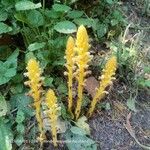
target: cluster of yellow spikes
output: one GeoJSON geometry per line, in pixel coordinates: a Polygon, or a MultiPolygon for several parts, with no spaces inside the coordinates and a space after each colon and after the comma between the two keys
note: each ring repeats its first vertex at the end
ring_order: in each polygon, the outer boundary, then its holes
{"type": "MultiPolygon", "coordinates": [[[[24,83],[30,87],[30,91],[29,94],[32,98],[33,96],[35,110],[36,116],[35,114],[38,124],[40,133],[40,137],[39,139],[41,144],[45,137],[43,129],[43,124],[41,112],[43,111],[41,111],[42,95],[42,89],[41,89],[43,77],[42,79],[41,75],[42,71],[41,70],[38,62],[34,59],[30,59],[27,65],[26,70],[27,68],[27,73],[25,73],[25,77],[26,75],[29,79],[30,80],[24,83]]],[[[46,94],[46,99],[45,97],[46,104],[48,108],[47,114],[50,120],[50,122],[52,134],[54,146],[57,146],[57,134],[56,130],[57,114],[58,112],[57,99],[53,91],[54,90],[49,89],[46,94]]]]}
{"type": "MultiPolygon", "coordinates": [[[[78,95],[76,108],[75,111],[75,117],[76,121],[79,118],[83,101],[83,92],[85,81],[86,75],[91,71],[88,71],[88,63],[91,61],[92,57],[89,52],[89,38],[86,29],[82,24],[78,29],[77,33],[77,37],[75,41],[72,37],[69,37],[66,48],[66,53],[65,57],[66,61],[65,67],[66,65],[67,71],[64,73],[67,75],[68,79],[68,110],[71,114],[73,118],[73,114],[72,110],[73,102],[73,81],[76,79],[78,83],[77,94],[78,95]]],[[[39,63],[34,59],[30,59],[26,67],[27,71],[25,74],[29,79],[30,80],[24,83],[29,86],[30,90],[29,95],[33,97],[34,101],[34,105],[36,114],[36,118],[39,126],[40,136],[41,138],[45,138],[41,113],[42,93],[42,82],[43,78],[41,76],[42,72],[40,68],[39,63]]],[[[100,78],[101,79],[99,88],[98,88],[94,97],[91,103],[89,110],[87,114],[90,117],[92,114],[98,101],[102,99],[107,92],[105,90],[107,86],[111,84],[114,77],[117,66],[117,61],[115,56],[112,56],[108,61],[105,66],[103,70],[102,74],[100,78]]],[[[57,131],[56,127],[58,116],[58,110],[57,99],[53,90],[50,89],[46,92],[45,101],[48,109],[47,114],[50,120],[51,129],[52,133],[53,141],[54,146],[57,146],[57,131]]]]}
{"type": "MultiPolygon", "coordinates": [[[[77,37],[75,41],[72,37],[69,37],[67,44],[66,51],[66,57],[65,55],[66,60],[66,64],[67,72],[64,73],[68,76],[68,109],[71,113],[72,115],[72,107],[73,103],[72,92],[73,81],[74,77],[75,77],[78,83],[78,87],[77,92],[78,92],[77,105],[75,111],[75,116],[76,120],[79,118],[81,110],[81,108],[83,100],[83,90],[85,82],[85,79],[86,75],[91,71],[87,71],[88,67],[88,63],[91,61],[92,57],[89,52],[89,46],[90,48],[89,42],[89,38],[86,29],[82,24],[78,29],[77,33],[77,37]]],[[[107,86],[111,83],[117,67],[117,63],[116,58],[115,56],[112,56],[108,62],[107,62],[102,74],[101,78],[102,80],[98,89],[97,90],[96,94],[92,101],[88,112],[88,116],[91,116],[95,108],[96,104],[98,101],[98,100],[102,99],[106,92],[105,90],[107,86]]]]}

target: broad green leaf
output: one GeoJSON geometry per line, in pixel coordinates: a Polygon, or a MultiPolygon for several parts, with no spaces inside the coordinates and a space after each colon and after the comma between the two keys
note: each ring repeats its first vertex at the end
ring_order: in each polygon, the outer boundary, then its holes
{"type": "Polygon", "coordinates": [[[60,13],[62,12],[57,12],[53,10],[45,10],[45,12],[44,12],[47,17],[51,19],[55,19],[60,18],[62,14],[60,13]]]}
{"type": "Polygon", "coordinates": [[[61,21],[63,22],[58,22],[54,27],[55,30],[60,33],[68,34],[73,33],[77,31],[77,28],[75,24],[69,21],[61,21]]]}
{"type": "Polygon", "coordinates": [[[67,92],[67,88],[65,84],[60,84],[57,89],[58,90],[60,94],[66,94],[67,92]]]}
{"type": "Polygon", "coordinates": [[[9,56],[5,62],[0,61],[0,67],[1,65],[0,72],[0,85],[7,83],[12,77],[16,75],[17,67],[17,56],[19,55],[19,51],[17,50],[15,51],[10,55],[12,56],[9,56]]]}
{"type": "Polygon", "coordinates": [[[108,30],[108,26],[105,24],[99,24],[97,27],[97,32],[98,38],[100,38],[104,36],[107,32],[108,30]]]}
{"type": "Polygon", "coordinates": [[[7,104],[3,95],[0,93],[0,117],[5,116],[7,112],[7,104]]]}
{"type": "Polygon", "coordinates": [[[83,11],[73,10],[74,11],[69,11],[67,15],[67,17],[72,18],[70,19],[80,18],[83,14],[84,12],[83,11]]]}
{"type": "Polygon", "coordinates": [[[113,0],[106,0],[107,3],[111,5],[113,4],[113,0]]]}
{"type": "Polygon", "coordinates": [[[42,26],[44,24],[44,20],[43,16],[39,11],[35,10],[31,10],[28,14],[27,19],[28,23],[29,23],[34,26],[37,27],[42,26]]]}
{"type": "Polygon", "coordinates": [[[6,20],[8,16],[7,12],[3,9],[1,9],[0,12],[0,21],[5,21],[6,20]]]}
{"type": "Polygon", "coordinates": [[[69,6],[60,4],[55,4],[51,7],[56,11],[61,12],[66,12],[70,10],[71,8],[69,6]]]}
{"type": "Polygon", "coordinates": [[[43,47],[47,44],[45,42],[41,42],[41,43],[36,42],[34,43],[33,43],[28,46],[28,50],[31,51],[40,50],[38,49],[45,48],[43,47]]]}
{"type": "Polygon", "coordinates": [[[41,3],[34,4],[34,3],[30,1],[26,1],[22,0],[23,1],[18,1],[15,6],[16,10],[19,11],[27,10],[39,8],[42,6],[41,3]]]}
{"type": "Polygon", "coordinates": [[[85,129],[84,131],[82,128],[76,127],[75,126],[70,129],[72,133],[80,135],[86,135],[85,129]]]}
{"type": "Polygon", "coordinates": [[[6,33],[12,31],[12,28],[11,27],[7,25],[2,22],[0,22],[0,34],[6,33]]]}
{"type": "Polygon", "coordinates": [[[4,125],[4,122],[2,118],[0,118],[0,150],[11,150],[12,148],[12,140],[11,135],[12,137],[11,133],[6,125],[5,123],[4,125]]]}

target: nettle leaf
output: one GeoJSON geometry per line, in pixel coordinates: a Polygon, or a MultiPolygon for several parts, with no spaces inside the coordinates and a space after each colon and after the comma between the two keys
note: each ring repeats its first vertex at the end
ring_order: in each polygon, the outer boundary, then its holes
{"type": "Polygon", "coordinates": [[[4,121],[1,117],[0,120],[0,150],[11,150],[12,148],[12,135],[8,128],[4,122],[4,121]]]}
{"type": "Polygon", "coordinates": [[[7,112],[7,104],[3,95],[0,93],[0,117],[5,116],[7,112]]]}
{"type": "Polygon", "coordinates": [[[41,3],[34,4],[33,2],[29,1],[18,1],[15,6],[16,10],[19,11],[28,10],[40,8],[42,6],[41,3]]]}
{"type": "Polygon", "coordinates": [[[31,51],[40,50],[38,49],[45,48],[43,47],[47,44],[45,42],[41,42],[41,43],[36,42],[34,43],[33,43],[28,46],[28,50],[31,51]]]}
{"type": "Polygon", "coordinates": [[[72,19],[79,18],[85,13],[83,11],[73,10],[74,11],[69,11],[67,15],[67,17],[71,18],[72,19]]]}
{"type": "Polygon", "coordinates": [[[58,23],[54,26],[54,28],[55,30],[60,33],[68,34],[73,33],[77,31],[77,28],[75,24],[69,21],[63,21],[58,23]]]}
{"type": "Polygon", "coordinates": [[[12,31],[12,28],[11,27],[7,25],[2,22],[0,22],[0,34],[6,33],[12,31]]]}
{"type": "Polygon", "coordinates": [[[69,6],[60,4],[54,4],[52,7],[54,10],[60,12],[58,11],[62,12],[66,12],[70,10],[71,8],[69,6]]]}
{"type": "Polygon", "coordinates": [[[35,10],[31,10],[28,14],[27,19],[30,24],[36,27],[42,26],[44,24],[44,20],[43,16],[39,11],[35,10]]]}
{"type": "Polygon", "coordinates": [[[12,77],[16,75],[17,67],[17,56],[19,55],[19,51],[17,50],[13,52],[9,58],[8,56],[8,59],[4,62],[0,61],[0,67],[1,65],[0,71],[0,75],[1,73],[0,78],[0,85],[7,83],[12,77]]]}

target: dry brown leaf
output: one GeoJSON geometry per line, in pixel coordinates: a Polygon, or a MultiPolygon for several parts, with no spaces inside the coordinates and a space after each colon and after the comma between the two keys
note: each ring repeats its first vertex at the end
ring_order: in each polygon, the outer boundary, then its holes
{"type": "Polygon", "coordinates": [[[83,87],[87,90],[88,94],[89,94],[93,97],[94,97],[96,92],[96,88],[98,88],[99,84],[99,83],[93,76],[88,78],[87,78],[85,83],[85,87],[83,87]]]}

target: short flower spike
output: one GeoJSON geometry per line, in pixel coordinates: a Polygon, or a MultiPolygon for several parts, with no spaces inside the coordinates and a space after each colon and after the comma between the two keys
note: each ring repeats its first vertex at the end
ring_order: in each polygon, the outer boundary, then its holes
{"type": "Polygon", "coordinates": [[[88,113],[89,118],[92,114],[98,101],[99,101],[104,97],[107,92],[105,90],[107,86],[111,84],[113,79],[114,79],[115,72],[117,67],[117,60],[115,56],[112,56],[107,62],[104,69],[103,70],[102,76],[100,77],[101,79],[99,88],[97,90],[96,94],[91,103],[90,108],[88,112],[88,113]]]}
{"type": "Polygon", "coordinates": [[[41,105],[41,83],[42,79],[41,74],[42,73],[38,62],[34,59],[30,59],[28,63],[26,68],[28,72],[24,74],[29,78],[29,81],[25,82],[25,84],[29,86],[31,90],[30,90],[29,94],[33,97],[34,101],[34,103],[36,114],[36,118],[38,122],[40,133],[43,135],[40,137],[44,137],[43,129],[42,120],[40,109],[41,105]]]}
{"type": "Polygon", "coordinates": [[[57,129],[56,129],[58,114],[58,108],[59,110],[57,103],[57,99],[53,90],[49,89],[47,93],[46,94],[46,102],[48,109],[48,116],[50,120],[52,134],[54,146],[56,147],[57,145],[57,129]]]}

